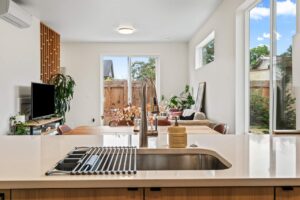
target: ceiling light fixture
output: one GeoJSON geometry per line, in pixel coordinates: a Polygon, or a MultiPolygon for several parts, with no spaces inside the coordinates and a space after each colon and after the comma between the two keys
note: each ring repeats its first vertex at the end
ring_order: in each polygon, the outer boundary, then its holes
{"type": "Polygon", "coordinates": [[[130,26],[119,26],[117,29],[117,31],[121,34],[127,34],[125,35],[133,34],[136,30],[134,27],[130,26]]]}

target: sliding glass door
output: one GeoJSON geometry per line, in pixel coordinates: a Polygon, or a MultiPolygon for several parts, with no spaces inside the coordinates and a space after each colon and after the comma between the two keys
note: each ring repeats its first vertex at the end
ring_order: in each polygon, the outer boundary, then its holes
{"type": "Polygon", "coordinates": [[[128,79],[129,73],[128,69],[129,61],[128,57],[124,56],[107,56],[103,58],[103,73],[102,77],[103,79],[103,96],[100,97],[104,99],[104,102],[102,114],[105,126],[114,118],[114,114],[119,110],[125,107],[125,105],[128,105],[128,99],[129,77],[128,79]]]}
{"type": "Polygon", "coordinates": [[[249,76],[249,94],[246,95],[249,101],[248,113],[249,123],[249,132],[265,134],[275,129],[295,129],[295,122],[296,118],[295,111],[295,97],[292,88],[292,38],[295,33],[296,25],[296,4],[295,0],[262,0],[249,10],[249,63],[247,72],[249,76]]]}
{"type": "Polygon", "coordinates": [[[103,86],[103,91],[101,99],[104,99],[101,111],[104,125],[108,125],[110,121],[130,117],[125,115],[127,115],[128,108],[136,110],[139,109],[141,103],[140,100],[140,92],[143,80],[146,78],[151,79],[156,83],[157,57],[151,56],[106,56],[102,58],[103,72],[102,78],[103,86]]]}
{"type": "MultiPolygon", "coordinates": [[[[156,62],[157,62],[155,57],[144,57],[138,56],[140,57],[131,57],[131,62],[130,66],[131,74],[131,79],[132,97],[131,101],[130,101],[133,106],[140,107],[141,103],[140,92],[142,84],[142,80],[146,77],[149,79],[152,79],[155,83],[156,81],[156,62]]],[[[147,87],[148,94],[151,94],[150,87],[147,87]]],[[[150,102],[150,95],[147,95],[147,102],[150,102]]]]}
{"type": "Polygon", "coordinates": [[[251,132],[261,133],[265,133],[269,132],[270,124],[270,97],[271,93],[270,88],[271,84],[270,83],[271,80],[270,73],[271,68],[270,63],[270,47],[271,43],[270,36],[270,0],[263,0],[253,8],[250,11],[249,36],[250,42],[249,81],[249,114],[250,114],[249,118],[250,122],[249,127],[251,132]],[[263,17],[257,14],[263,8],[266,16],[263,17]]]}
{"type": "Polygon", "coordinates": [[[276,114],[275,118],[276,122],[276,129],[282,130],[283,129],[296,129],[296,116],[295,99],[295,95],[293,91],[292,80],[292,38],[296,31],[296,0],[277,0],[275,6],[276,13],[274,21],[274,27],[276,31],[276,38],[274,46],[274,54],[276,65],[276,79],[275,83],[276,91],[276,114]]]}

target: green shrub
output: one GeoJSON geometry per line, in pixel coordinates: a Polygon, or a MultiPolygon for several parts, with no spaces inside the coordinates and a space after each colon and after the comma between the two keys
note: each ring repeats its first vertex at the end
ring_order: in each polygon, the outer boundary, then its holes
{"type": "Polygon", "coordinates": [[[262,128],[268,128],[269,126],[269,98],[255,93],[250,95],[250,126],[256,126],[262,128]]]}

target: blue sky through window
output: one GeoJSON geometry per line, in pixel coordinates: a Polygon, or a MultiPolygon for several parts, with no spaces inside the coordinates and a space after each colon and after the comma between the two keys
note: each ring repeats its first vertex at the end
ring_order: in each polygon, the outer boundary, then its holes
{"type": "MultiPolygon", "coordinates": [[[[277,54],[279,55],[286,51],[288,47],[292,44],[292,38],[295,33],[296,29],[296,0],[277,0],[276,3],[277,5],[276,16],[277,54]]],[[[252,48],[261,45],[265,45],[270,46],[270,0],[262,0],[257,6],[250,11],[250,48],[252,48]]]]}
{"type": "Polygon", "coordinates": [[[128,57],[126,56],[107,56],[102,59],[104,60],[112,60],[113,64],[114,72],[114,78],[117,79],[128,79],[128,57]]]}
{"type": "MultiPolygon", "coordinates": [[[[129,79],[128,67],[129,63],[129,57],[127,56],[107,56],[103,57],[103,60],[112,60],[114,69],[114,73],[115,79],[129,79]]],[[[131,63],[138,62],[148,62],[149,58],[150,57],[144,56],[139,56],[137,57],[130,57],[130,59],[131,63]]]]}

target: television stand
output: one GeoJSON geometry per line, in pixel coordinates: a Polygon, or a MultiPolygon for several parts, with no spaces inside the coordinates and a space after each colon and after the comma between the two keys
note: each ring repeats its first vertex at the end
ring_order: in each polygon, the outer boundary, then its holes
{"type": "Polygon", "coordinates": [[[33,129],[39,127],[46,126],[44,125],[50,124],[55,122],[59,122],[61,126],[63,122],[63,117],[54,117],[52,118],[46,119],[34,120],[30,120],[26,122],[26,126],[29,127],[30,127],[30,135],[33,135],[33,129]]]}
{"type": "Polygon", "coordinates": [[[39,123],[39,120],[30,119],[32,120],[28,121],[29,122],[34,122],[39,123]]]}

